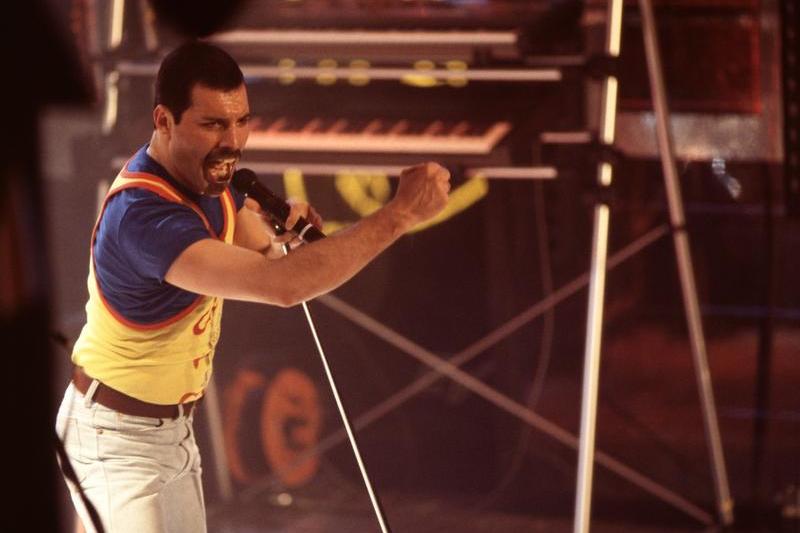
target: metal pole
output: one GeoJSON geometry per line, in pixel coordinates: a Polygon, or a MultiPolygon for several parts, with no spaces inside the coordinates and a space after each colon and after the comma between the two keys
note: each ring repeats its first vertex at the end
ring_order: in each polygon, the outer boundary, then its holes
{"type": "Polygon", "coordinates": [[[589,531],[593,472],[595,449],[595,435],[602,325],[606,257],[609,226],[609,207],[602,204],[595,207],[594,220],[594,232],[592,250],[592,260],[587,317],[586,342],[584,358],[583,390],[582,397],[578,476],[576,492],[574,526],[574,533],[584,533],[589,531]]]}
{"type": "MultiPolygon", "coordinates": [[[[594,208],[593,238],[587,313],[579,453],[575,504],[574,533],[588,533],[590,524],[593,469],[595,450],[595,436],[603,310],[607,250],[610,220],[610,208],[599,199],[594,208]]],[[[614,142],[618,82],[615,76],[609,75],[604,79],[599,134],[600,143],[609,146],[614,142]]],[[[619,57],[622,23],[623,0],[608,0],[605,52],[608,57],[619,57]]],[[[598,164],[597,182],[600,188],[607,188],[611,185],[613,169],[606,161],[598,164]]]]}
{"type": "Polygon", "coordinates": [[[704,419],[704,425],[708,443],[720,519],[725,526],[733,523],[733,504],[730,493],[707,358],[705,341],[693,270],[688,236],[685,226],[685,218],[679,181],[676,168],[666,95],[659,52],[654,14],[650,0],[638,0],[642,17],[644,43],[652,98],[655,110],[657,139],[662,165],[670,218],[673,229],[673,239],[693,357],[704,419]]]}

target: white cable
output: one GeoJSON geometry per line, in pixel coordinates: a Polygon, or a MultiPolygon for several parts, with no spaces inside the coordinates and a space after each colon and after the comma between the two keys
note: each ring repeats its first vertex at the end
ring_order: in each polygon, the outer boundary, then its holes
{"type": "Polygon", "coordinates": [[[313,321],[308,306],[306,302],[302,302],[302,307],[304,312],[313,337],[338,409],[353,450],[354,455],[363,479],[382,532],[389,533],[389,529],[379,501],[376,494],[373,489],[359,451],[356,440],[342,403],[333,377],[321,344],[313,321]]]}
{"type": "MultiPolygon", "coordinates": [[[[312,318],[306,301],[301,304],[316,346],[338,410],[353,451],[359,470],[361,474],[377,519],[382,533],[390,533],[382,507],[373,488],[361,456],[356,439],[342,402],[336,385],[312,318]]],[[[288,254],[290,250],[288,244],[284,244],[282,248],[284,255],[288,254]]]]}

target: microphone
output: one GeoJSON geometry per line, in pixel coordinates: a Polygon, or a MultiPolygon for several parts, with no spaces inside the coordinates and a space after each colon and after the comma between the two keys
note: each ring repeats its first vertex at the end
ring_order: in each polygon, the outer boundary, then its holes
{"type": "MultiPolygon", "coordinates": [[[[257,201],[270,218],[279,232],[286,232],[285,222],[290,212],[290,207],[287,203],[258,181],[256,174],[250,169],[242,168],[235,171],[232,178],[232,186],[247,196],[257,201]]],[[[307,242],[311,242],[324,238],[325,234],[301,216],[291,229],[298,237],[307,242]]]]}

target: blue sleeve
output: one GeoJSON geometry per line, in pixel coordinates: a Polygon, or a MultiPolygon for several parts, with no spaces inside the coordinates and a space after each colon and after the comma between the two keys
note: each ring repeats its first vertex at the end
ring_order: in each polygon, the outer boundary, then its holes
{"type": "Polygon", "coordinates": [[[176,258],[190,245],[200,240],[210,237],[208,231],[196,213],[188,207],[165,200],[156,196],[150,196],[135,200],[128,208],[120,221],[118,228],[118,242],[121,250],[133,270],[143,277],[153,279],[163,282],[165,275],[176,258]]]}

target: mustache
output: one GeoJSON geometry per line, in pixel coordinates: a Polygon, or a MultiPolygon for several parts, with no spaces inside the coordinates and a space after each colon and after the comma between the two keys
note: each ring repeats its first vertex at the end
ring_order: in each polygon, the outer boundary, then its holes
{"type": "Polygon", "coordinates": [[[209,162],[208,161],[231,158],[240,159],[242,154],[241,150],[225,149],[222,148],[213,150],[206,156],[205,161],[209,162]]]}

